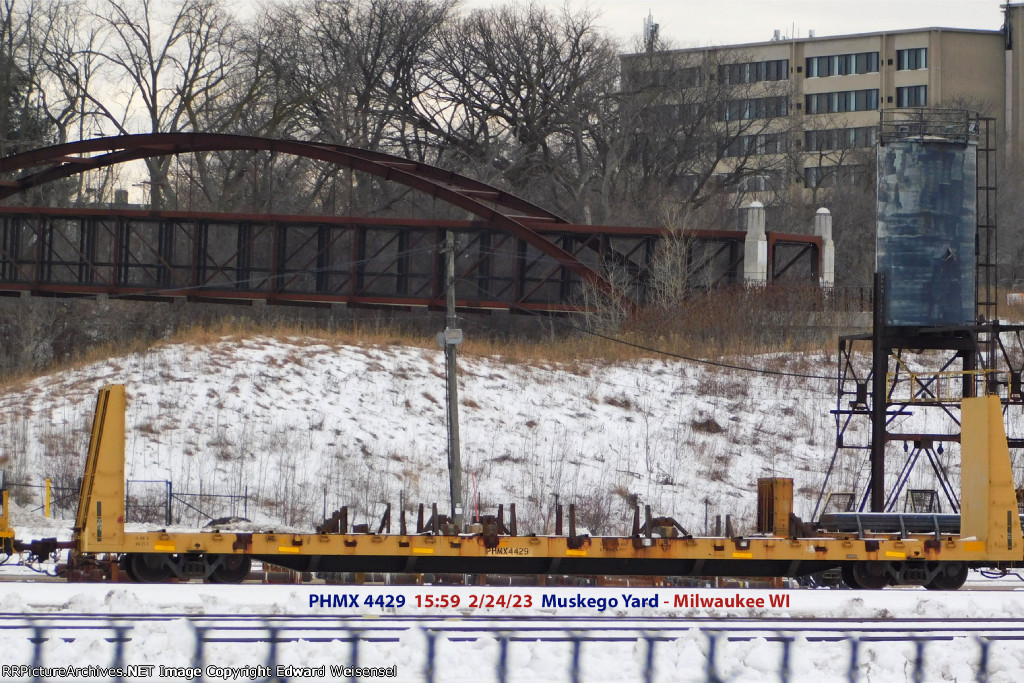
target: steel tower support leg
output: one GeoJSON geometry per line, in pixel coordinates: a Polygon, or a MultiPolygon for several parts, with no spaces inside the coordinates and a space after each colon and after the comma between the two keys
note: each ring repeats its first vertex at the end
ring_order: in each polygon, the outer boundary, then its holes
{"type": "Polygon", "coordinates": [[[887,295],[884,275],[876,272],[874,280],[874,294],[872,348],[873,352],[871,471],[870,480],[870,503],[872,512],[883,512],[885,508],[885,451],[887,431],[887,406],[888,402],[886,388],[889,349],[886,344],[886,307],[887,295]]]}

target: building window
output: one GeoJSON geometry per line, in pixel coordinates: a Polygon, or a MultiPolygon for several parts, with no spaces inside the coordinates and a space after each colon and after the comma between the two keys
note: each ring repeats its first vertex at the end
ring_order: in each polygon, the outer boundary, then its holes
{"type": "Polygon", "coordinates": [[[700,116],[699,104],[695,103],[653,105],[646,107],[643,111],[645,125],[656,128],[670,128],[678,126],[682,122],[692,122],[700,116]]]}
{"type": "Polygon", "coordinates": [[[813,57],[807,59],[807,77],[824,77],[832,75],[831,68],[831,61],[829,57],[813,57]]]}
{"type": "Polygon", "coordinates": [[[743,192],[762,192],[767,190],[770,186],[768,178],[763,175],[757,175],[741,179],[739,186],[739,190],[743,192]]]}
{"type": "Polygon", "coordinates": [[[774,133],[772,134],[748,135],[740,136],[734,139],[725,150],[725,157],[737,157],[753,155],[775,154],[784,152],[786,148],[786,137],[784,133],[774,133]]]}
{"type": "Polygon", "coordinates": [[[811,57],[806,59],[807,77],[823,77],[861,74],[877,72],[879,67],[879,52],[866,52],[816,57],[811,57]]]}
{"type": "Polygon", "coordinates": [[[763,192],[784,189],[783,185],[785,176],[781,174],[770,172],[746,177],[740,180],[738,184],[738,190],[742,192],[763,192]]]}
{"type": "Polygon", "coordinates": [[[896,90],[896,107],[923,107],[927,105],[927,85],[918,85],[920,86],[898,87],[896,90]]]}
{"type": "Polygon", "coordinates": [[[855,74],[874,73],[879,71],[879,52],[867,52],[865,53],[858,53],[854,55],[855,61],[855,74]]]}
{"type": "Polygon", "coordinates": [[[913,49],[897,50],[897,57],[896,64],[897,70],[910,70],[923,69],[927,68],[927,48],[915,48],[913,49]]]}
{"type": "Polygon", "coordinates": [[[701,70],[696,67],[681,67],[669,69],[647,69],[633,68],[627,71],[624,80],[631,89],[641,90],[651,88],[662,88],[672,90],[680,90],[699,86],[701,82],[701,70]]]}
{"type": "Polygon", "coordinates": [[[841,128],[805,131],[804,138],[805,148],[809,151],[826,151],[875,146],[877,137],[877,129],[874,125],[865,127],[841,128]]]}
{"type": "Polygon", "coordinates": [[[853,164],[835,166],[816,166],[804,168],[804,180],[806,187],[811,188],[845,186],[863,186],[870,182],[873,168],[867,165],[853,164]]]}
{"type": "Polygon", "coordinates": [[[776,97],[753,98],[730,100],[722,104],[719,118],[724,121],[774,118],[788,115],[788,97],[776,97]]]}
{"type": "Polygon", "coordinates": [[[872,110],[878,108],[878,89],[873,89],[858,90],[826,93],[811,94],[806,96],[805,106],[807,114],[837,113],[872,110]]]}
{"type": "Polygon", "coordinates": [[[720,82],[727,85],[745,84],[758,82],[788,80],[789,70],[789,59],[720,65],[718,70],[720,82]]]}
{"type": "Polygon", "coordinates": [[[806,167],[804,170],[804,182],[806,187],[811,188],[816,188],[820,186],[825,175],[822,167],[806,167]]]}

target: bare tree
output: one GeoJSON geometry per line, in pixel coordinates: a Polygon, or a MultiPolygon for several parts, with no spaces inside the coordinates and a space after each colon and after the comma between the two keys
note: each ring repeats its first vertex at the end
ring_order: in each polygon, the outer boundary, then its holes
{"type": "Polygon", "coordinates": [[[875,148],[877,133],[877,125],[856,126],[846,117],[836,114],[822,116],[804,117],[795,123],[789,134],[791,143],[786,156],[790,172],[808,192],[810,206],[819,206],[823,198],[823,192],[840,185],[865,187],[874,173],[875,148]]]}
{"type": "Polygon", "coordinates": [[[38,7],[30,2],[21,7],[13,0],[3,0],[0,4],[0,154],[8,154],[51,143],[54,132],[46,111],[44,95],[40,87],[41,72],[43,68],[41,53],[47,39],[47,23],[40,19],[38,7]]]}
{"type": "Polygon", "coordinates": [[[450,155],[484,177],[494,179],[562,213],[585,220],[593,220],[586,198],[599,175],[600,160],[596,138],[612,121],[611,97],[616,86],[617,62],[615,45],[595,28],[595,16],[587,12],[552,13],[535,5],[509,5],[492,10],[475,12],[445,31],[436,49],[431,97],[424,99],[425,126],[434,131],[450,155]]]}
{"type": "MultiPolygon", "coordinates": [[[[141,129],[148,132],[175,132],[197,129],[201,122],[207,130],[216,127],[214,104],[236,60],[231,31],[231,19],[216,0],[180,0],[172,4],[158,3],[153,0],[106,0],[102,12],[96,15],[107,37],[102,59],[108,87],[120,87],[126,104],[119,110],[114,110],[100,88],[89,92],[88,98],[117,132],[125,134],[141,129]]],[[[155,209],[164,206],[166,194],[173,195],[173,188],[168,179],[169,157],[157,157],[146,161],[150,177],[151,204],[155,209]]]]}
{"type": "Polygon", "coordinates": [[[662,209],[661,225],[665,226],[666,234],[658,243],[657,248],[648,268],[648,304],[666,310],[678,308],[698,291],[705,289],[710,283],[699,281],[702,274],[701,249],[694,237],[695,231],[714,227],[718,219],[716,213],[684,204],[666,205],[662,209]]]}
{"type": "Polygon", "coordinates": [[[58,129],[60,142],[90,137],[90,126],[95,116],[101,113],[89,99],[89,95],[99,87],[94,83],[102,50],[99,28],[84,11],[82,4],[49,0],[48,13],[49,27],[44,48],[43,57],[47,78],[42,81],[42,88],[48,95],[48,110],[58,129]]]}
{"type": "Polygon", "coordinates": [[[701,52],[647,52],[625,58],[622,79],[623,99],[620,122],[625,154],[617,180],[614,202],[632,212],[634,220],[652,220],[651,211],[664,196],[699,208],[724,192],[735,196],[751,179],[778,176],[785,147],[790,85],[778,65],[771,74],[758,74],[758,66],[742,53],[709,50],[701,52]]]}
{"type": "MultiPolygon", "coordinates": [[[[422,97],[422,76],[432,35],[447,18],[455,1],[358,0],[351,2],[308,0],[300,4],[269,6],[239,34],[238,65],[227,81],[226,93],[220,99],[228,129],[247,133],[323,141],[397,153],[412,158],[425,158],[427,147],[415,126],[416,100],[422,97]]],[[[339,192],[347,195],[341,206],[350,206],[355,200],[366,213],[391,210],[407,191],[388,187],[371,178],[355,179],[350,172],[327,164],[255,154],[216,154],[217,161],[200,174],[205,199],[231,206],[251,201],[252,210],[336,210],[339,192]],[[287,181],[287,192],[276,191],[287,181]]]]}
{"type": "Polygon", "coordinates": [[[317,96],[307,103],[306,112],[309,134],[318,139],[371,149],[402,148],[416,157],[409,138],[403,136],[408,117],[423,94],[420,78],[426,66],[430,47],[442,25],[447,21],[455,4],[454,0],[360,0],[356,2],[336,2],[328,0],[313,0],[303,7],[310,84],[317,96]]]}
{"type": "MultiPolygon", "coordinates": [[[[99,82],[103,37],[101,29],[83,3],[58,0],[42,0],[39,9],[44,9],[48,28],[42,56],[43,68],[40,88],[45,95],[47,112],[56,129],[56,141],[61,143],[103,135],[104,109],[97,106],[92,96],[102,91],[103,86],[99,82]]],[[[113,192],[121,174],[121,168],[110,168],[86,174],[79,174],[66,181],[74,184],[72,195],[76,202],[108,202],[113,200],[113,192]]]]}
{"type": "MultiPolygon", "coordinates": [[[[305,47],[305,18],[300,9],[289,5],[275,5],[266,7],[231,34],[234,41],[233,66],[221,83],[215,98],[197,112],[193,127],[199,130],[284,138],[306,138],[304,109],[317,94],[310,77],[311,65],[305,47]]],[[[297,212],[310,206],[309,197],[299,189],[310,165],[300,159],[281,159],[269,154],[249,151],[205,152],[177,159],[169,171],[180,206],[192,210],[204,209],[297,212]],[[290,180],[287,191],[280,191],[283,183],[290,180]]]]}
{"type": "MultiPolygon", "coordinates": [[[[0,156],[45,146],[63,141],[76,114],[61,103],[59,94],[54,98],[54,79],[50,67],[52,46],[63,39],[63,32],[67,30],[67,16],[74,14],[74,5],[53,0],[30,0],[20,3],[15,0],[3,0],[0,4],[0,156]]],[[[43,205],[65,202],[76,194],[74,181],[62,181],[38,187],[13,198],[10,202],[43,205]]]]}

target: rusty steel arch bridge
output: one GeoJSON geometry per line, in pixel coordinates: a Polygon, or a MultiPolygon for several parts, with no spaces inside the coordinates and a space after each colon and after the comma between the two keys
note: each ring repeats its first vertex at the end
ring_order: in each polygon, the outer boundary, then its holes
{"type": "MultiPolygon", "coordinates": [[[[225,151],[269,152],[324,162],[399,184],[467,213],[467,220],[142,210],[128,208],[0,206],[0,294],[68,297],[104,295],[124,299],[213,301],[217,302],[444,308],[445,283],[442,250],[446,230],[459,233],[456,280],[457,306],[463,309],[564,313],[585,310],[595,299],[587,291],[603,292],[630,309],[648,298],[652,262],[668,232],[658,228],[577,225],[499,189],[440,168],[386,154],[337,145],[224,134],[170,133],[97,138],[24,152],[0,160],[0,202],[50,182],[124,163],[171,155],[225,151]]],[[[705,285],[738,281],[742,276],[745,230],[685,232],[688,268],[705,285]]],[[[816,278],[820,270],[821,238],[814,236],[768,232],[769,281],[797,273],[816,278]]]]}

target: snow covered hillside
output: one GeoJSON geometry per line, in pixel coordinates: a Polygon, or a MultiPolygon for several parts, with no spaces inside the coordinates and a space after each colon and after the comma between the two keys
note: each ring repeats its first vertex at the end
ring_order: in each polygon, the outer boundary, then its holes
{"type": "MultiPolygon", "coordinates": [[[[443,359],[439,350],[392,346],[350,346],[309,338],[227,340],[207,346],[170,345],[47,376],[7,390],[0,398],[0,464],[10,481],[39,484],[48,476],[71,485],[82,471],[97,388],[110,383],[126,383],[129,398],[126,478],[130,480],[170,480],[175,492],[249,493],[248,516],[255,521],[309,528],[339,506],[350,505],[350,522],[376,524],[387,501],[413,511],[419,502],[448,508],[443,359]]],[[[747,531],[753,526],[758,476],[794,477],[798,514],[809,515],[834,447],[834,382],[741,372],[683,362],[652,360],[615,364],[581,362],[569,367],[464,357],[460,359],[461,428],[467,509],[493,514],[498,503],[517,503],[520,533],[553,531],[555,494],[563,504],[577,503],[579,523],[594,533],[629,533],[630,503],[650,504],[655,515],[672,515],[689,530],[703,533],[705,514],[733,514],[747,531]]],[[[744,358],[741,363],[827,376],[834,374],[834,357],[789,355],[744,358]]],[[[844,463],[846,479],[857,476],[861,463],[844,463]]],[[[195,525],[206,521],[186,511],[180,522],[195,525]]]]}

